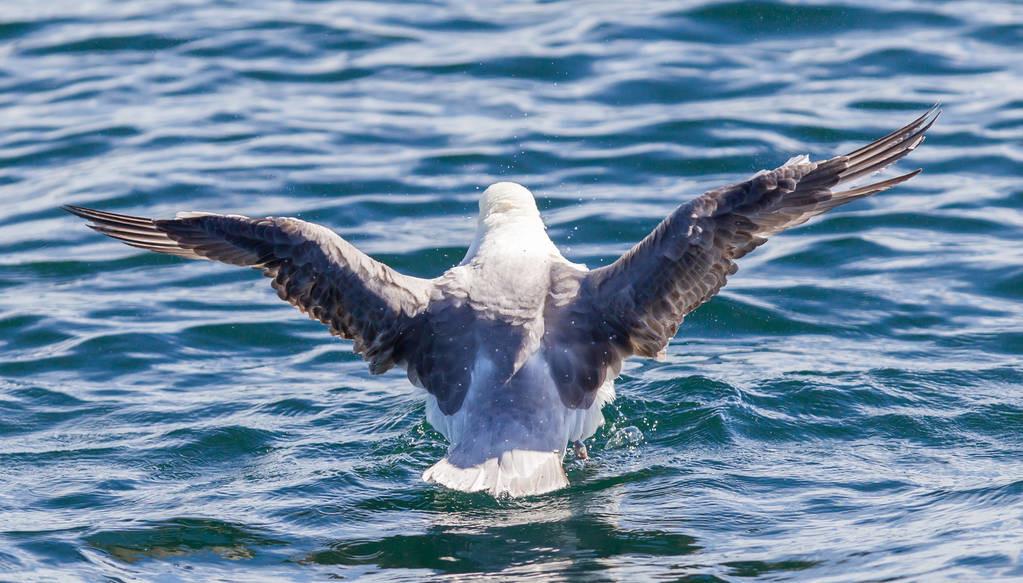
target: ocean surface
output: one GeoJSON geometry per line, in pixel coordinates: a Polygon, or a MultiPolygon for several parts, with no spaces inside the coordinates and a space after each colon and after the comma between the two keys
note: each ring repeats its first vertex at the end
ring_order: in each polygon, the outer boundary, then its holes
{"type": "Polygon", "coordinates": [[[4,3],[0,33],[0,581],[401,581],[440,580],[922,581],[1023,580],[1023,4],[1014,1],[728,2],[379,2],[52,0],[4,3]],[[446,443],[424,420],[424,396],[397,371],[373,377],[347,343],[285,305],[255,271],[140,252],[97,235],[58,207],[68,203],[161,217],[185,210],[296,216],[330,226],[373,256],[413,275],[434,276],[461,259],[474,231],[477,196],[492,181],[520,181],[537,195],[552,237],[568,257],[593,267],[610,263],[682,201],[803,153],[824,157],[842,153],[908,122],[939,101],[946,110],[924,145],[889,173],[925,168],[912,182],[782,234],[745,259],[724,292],[689,317],[661,361],[629,360],[603,427],[589,443],[592,459],[567,461],[570,489],[515,501],[447,491],[420,481],[421,473],[445,453],[446,443]]]}

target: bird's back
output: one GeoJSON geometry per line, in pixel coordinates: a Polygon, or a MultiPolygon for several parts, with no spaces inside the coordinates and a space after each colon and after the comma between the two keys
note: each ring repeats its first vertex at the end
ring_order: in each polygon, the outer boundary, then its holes
{"type": "Polygon", "coordinates": [[[569,439],[587,429],[591,434],[599,422],[590,420],[586,411],[575,411],[565,406],[550,372],[543,340],[555,293],[565,294],[564,277],[566,270],[583,273],[583,268],[567,263],[559,254],[542,247],[538,253],[524,245],[506,244],[493,247],[500,253],[488,253],[485,245],[479,255],[446,273],[430,306],[430,336],[434,339],[429,354],[410,366],[410,373],[431,392],[427,409],[428,421],[448,438],[452,445],[446,458],[428,470],[424,478],[463,490],[487,490],[493,493],[534,494],[560,488],[567,484],[561,462],[569,439]],[[432,365],[440,374],[425,378],[426,365],[432,365]],[[459,355],[460,363],[451,362],[451,354],[459,355]],[[465,374],[451,375],[452,369],[465,374]]]}

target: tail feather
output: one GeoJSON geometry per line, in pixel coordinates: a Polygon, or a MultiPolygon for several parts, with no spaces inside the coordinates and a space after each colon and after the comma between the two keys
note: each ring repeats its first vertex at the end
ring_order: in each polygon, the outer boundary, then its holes
{"type": "Polygon", "coordinates": [[[467,492],[485,491],[496,497],[503,495],[514,497],[537,495],[567,487],[569,483],[562,464],[563,453],[558,451],[551,452],[524,450],[509,450],[476,465],[460,464],[457,459],[444,458],[424,472],[423,477],[425,481],[442,485],[452,489],[467,492]]]}

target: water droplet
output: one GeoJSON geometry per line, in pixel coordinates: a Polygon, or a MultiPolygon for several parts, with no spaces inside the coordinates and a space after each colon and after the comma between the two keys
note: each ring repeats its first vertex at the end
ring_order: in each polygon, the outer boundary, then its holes
{"type": "Polygon", "coordinates": [[[642,432],[638,427],[632,426],[627,426],[616,431],[609,439],[607,445],[607,449],[635,446],[639,444],[644,440],[644,436],[642,432]]]}

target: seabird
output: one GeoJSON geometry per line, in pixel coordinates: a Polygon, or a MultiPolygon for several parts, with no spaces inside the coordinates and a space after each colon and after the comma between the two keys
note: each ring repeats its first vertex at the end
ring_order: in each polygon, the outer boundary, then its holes
{"type": "Polygon", "coordinates": [[[913,178],[920,170],[854,188],[846,184],[890,166],[916,148],[941,111],[935,107],[906,126],[856,151],[819,162],[798,155],[773,171],[761,171],[746,181],[714,189],[678,207],[646,237],[613,263],[593,270],[565,259],[548,236],[532,193],[518,183],[500,182],[487,187],[480,199],[476,235],[462,262],[432,280],[404,275],[368,256],[328,228],[297,219],[186,212],[165,221],[71,206],[64,209],[89,221],[89,227],[134,247],[191,259],[207,259],[261,270],[281,298],[328,327],[332,334],[352,341],[375,375],[399,366],[413,384],[426,390],[426,420],[450,441],[447,456],[425,471],[422,479],[457,490],[514,496],[538,495],[569,485],[562,463],[570,444],[579,457],[587,457],[584,443],[604,421],[601,408],[615,398],[614,382],[627,356],[660,358],[686,315],[715,295],[737,269],[735,261],[764,243],[768,237],[834,208],[887,189],[913,178]]]}

